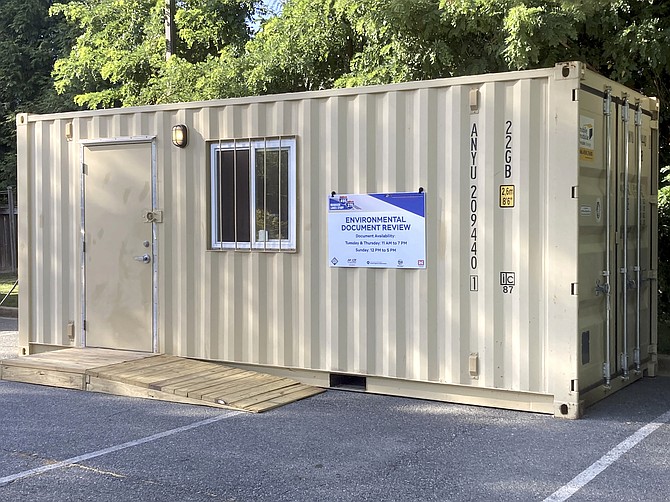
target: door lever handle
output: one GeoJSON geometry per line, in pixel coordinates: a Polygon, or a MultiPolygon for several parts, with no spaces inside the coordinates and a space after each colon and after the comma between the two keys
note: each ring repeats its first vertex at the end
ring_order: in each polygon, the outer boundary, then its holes
{"type": "Polygon", "coordinates": [[[151,260],[151,258],[149,254],[143,254],[145,255],[138,256],[134,256],[134,260],[139,261],[143,263],[149,263],[151,260]]]}

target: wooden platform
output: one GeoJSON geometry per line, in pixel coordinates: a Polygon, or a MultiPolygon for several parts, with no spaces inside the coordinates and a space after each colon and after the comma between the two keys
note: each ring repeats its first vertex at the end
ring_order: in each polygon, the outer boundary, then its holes
{"type": "Polygon", "coordinates": [[[6,380],[138,397],[256,412],[261,412],[321,393],[323,389],[305,385],[293,380],[235,368],[216,363],[163,355],[106,349],[84,348],[71,348],[0,361],[0,378],[6,380]]]}

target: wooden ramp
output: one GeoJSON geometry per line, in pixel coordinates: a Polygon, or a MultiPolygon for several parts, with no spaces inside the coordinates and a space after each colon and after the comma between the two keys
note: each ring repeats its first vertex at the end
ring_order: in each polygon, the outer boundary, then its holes
{"type": "Polygon", "coordinates": [[[241,410],[251,412],[261,412],[321,393],[323,389],[305,385],[293,380],[230,367],[215,363],[170,356],[117,350],[88,348],[71,348],[0,361],[0,378],[6,380],[106,393],[241,410]]]}

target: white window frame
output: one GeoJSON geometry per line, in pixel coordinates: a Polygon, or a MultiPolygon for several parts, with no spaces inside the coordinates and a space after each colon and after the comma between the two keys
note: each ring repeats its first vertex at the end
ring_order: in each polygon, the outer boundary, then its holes
{"type": "Polygon", "coordinates": [[[215,250],[246,249],[269,251],[296,251],[296,216],[297,212],[296,181],[296,137],[274,137],[269,138],[238,140],[228,140],[212,143],[210,153],[211,172],[210,176],[211,194],[210,214],[211,218],[211,249],[215,250]],[[289,212],[288,239],[259,240],[255,214],[256,204],[256,151],[265,149],[288,149],[288,190],[289,212]],[[251,242],[221,242],[217,240],[220,209],[218,205],[219,194],[218,163],[218,151],[226,151],[249,150],[250,202],[249,211],[251,234],[251,242]]]}

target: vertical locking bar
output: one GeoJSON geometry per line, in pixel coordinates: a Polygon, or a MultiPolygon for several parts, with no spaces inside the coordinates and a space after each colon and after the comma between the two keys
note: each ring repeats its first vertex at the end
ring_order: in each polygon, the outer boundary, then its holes
{"type": "Polygon", "coordinates": [[[263,190],[264,194],[263,205],[263,228],[264,250],[267,251],[267,244],[269,233],[267,225],[268,204],[267,201],[267,159],[268,155],[267,146],[267,137],[264,137],[263,156],[263,190]]]}
{"type": "Polygon", "coordinates": [[[605,270],[603,274],[605,282],[606,313],[605,322],[605,361],[603,365],[603,374],[605,381],[605,386],[610,388],[611,382],[611,362],[610,358],[611,348],[611,251],[610,247],[611,237],[611,187],[612,165],[612,147],[611,106],[612,104],[611,87],[606,88],[604,101],[605,131],[606,144],[605,149],[606,185],[606,197],[605,222],[606,226],[605,261],[605,270]]]}
{"type": "Polygon", "coordinates": [[[628,297],[627,293],[628,285],[628,241],[629,207],[628,195],[629,189],[629,147],[628,143],[629,137],[629,121],[630,117],[629,113],[630,109],[628,98],[624,97],[622,109],[623,137],[623,159],[624,163],[623,210],[624,210],[623,221],[622,243],[623,247],[623,265],[620,269],[622,276],[622,295],[623,307],[622,311],[623,323],[623,351],[621,355],[622,377],[627,380],[629,375],[628,366],[628,297]]]}
{"type": "Polygon", "coordinates": [[[282,194],[281,190],[282,180],[282,165],[281,161],[282,157],[282,137],[280,134],[279,138],[278,157],[278,195],[278,216],[279,226],[278,230],[279,234],[279,250],[282,251],[282,241],[283,237],[282,226],[282,220],[281,216],[282,212],[282,207],[281,200],[282,194]]]}
{"type": "Polygon", "coordinates": [[[222,192],[223,161],[224,161],[223,153],[221,143],[220,139],[217,152],[218,157],[217,161],[217,199],[216,203],[217,207],[218,227],[218,239],[219,249],[223,249],[223,219],[222,192]]]}
{"type": "Polygon", "coordinates": [[[238,217],[238,208],[237,197],[238,185],[237,181],[238,177],[237,168],[237,141],[238,140],[234,139],[233,144],[233,188],[234,186],[233,195],[233,201],[234,209],[233,207],[234,230],[234,246],[237,251],[238,248],[238,223],[237,225],[238,217]]]}
{"type": "Polygon", "coordinates": [[[640,288],[641,280],[641,255],[640,251],[641,239],[641,210],[642,206],[641,201],[642,159],[642,141],[641,143],[642,109],[641,104],[638,99],[636,102],[637,107],[635,114],[635,137],[636,159],[636,174],[637,182],[636,199],[637,203],[636,214],[636,260],[634,269],[636,276],[635,286],[636,290],[636,342],[634,354],[635,371],[640,372],[640,324],[641,292],[640,288]]]}

